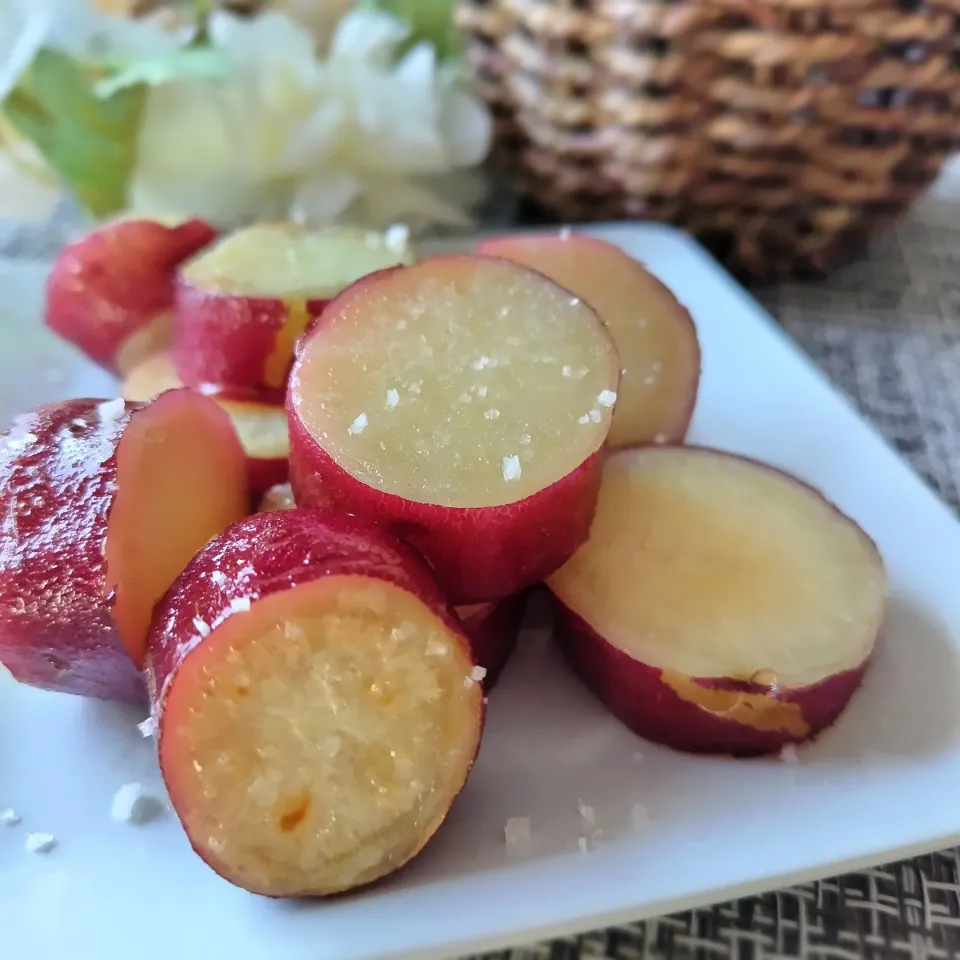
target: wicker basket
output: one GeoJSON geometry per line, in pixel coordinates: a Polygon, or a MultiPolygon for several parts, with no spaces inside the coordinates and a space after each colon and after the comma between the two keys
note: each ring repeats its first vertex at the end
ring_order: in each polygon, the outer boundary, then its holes
{"type": "Polygon", "coordinates": [[[574,222],[629,217],[672,222],[695,234],[735,272],[761,281],[789,275],[821,275],[857,255],[870,235],[894,222],[932,179],[960,139],[960,0],[461,0],[456,17],[467,34],[467,56],[478,89],[498,118],[495,157],[510,169],[522,193],[560,219],[574,222]]]}

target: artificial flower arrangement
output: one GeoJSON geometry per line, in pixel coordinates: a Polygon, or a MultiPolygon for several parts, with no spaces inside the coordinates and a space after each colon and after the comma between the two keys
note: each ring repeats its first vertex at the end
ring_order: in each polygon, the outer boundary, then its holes
{"type": "Polygon", "coordinates": [[[482,195],[482,181],[475,170],[488,153],[492,122],[486,109],[463,88],[450,38],[449,0],[355,7],[346,0],[279,0],[274,3],[221,5],[203,0],[152,7],[146,14],[132,0],[6,0],[0,7],[0,217],[46,217],[59,197],[66,193],[96,219],[132,211],[155,216],[196,215],[224,228],[256,220],[289,219],[309,224],[352,222],[379,228],[402,220],[413,227],[468,224],[470,208],[482,195]]]}

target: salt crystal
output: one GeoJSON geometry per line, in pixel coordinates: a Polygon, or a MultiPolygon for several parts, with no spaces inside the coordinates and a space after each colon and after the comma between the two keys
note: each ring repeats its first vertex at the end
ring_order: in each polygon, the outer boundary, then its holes
{"type": "Polygon", "coordinates": [[[500,415],[500,411],[496,408],[492,408],[485,411],[484,417],[489,420],[493,420],[498,419],[500,415]]]}
{"type": "Polygon", "coordinates": [[[573,298],[569,301],[571,306],[576,306],[580,305],[580,299],[575,297],[576,298],[573,298]]]}
{"type": "Polygon", "coordinates": [[[233,599],[230,604],[228,610],[231,613],[248,612],[251,608],[251,602],[249,597],[239,597],[233,599]]]}
{"type": "Polygon", "coordinates": [[[102,422],[107,423],[114,421],[123,415],[125,408],[125,401],[121,398],[117,398],[98,405],[98,414],[102,422]]]}
{"type": "Polygon", "coordinates": [[[630,819],[633,827],[640,827],[649,824],[651,820],[650,814],[648,808],[640,802],[637,802],[632,805],[630,819]]]}
{"type": "Polygon", "coordinates": [[[431,638],[427,643],[425,652],[428,657],[440,657],[446,659],[450,654],[450,647],[446,644],[431,638]]]}
{"type": "Polygon", "coordinates": [[[602,406],[610,408],[617,401],[617,393],[609,389],[605,389],[597,396],[597,402],[602,406]]]}
{"type": "Polygon", "coordinates": [[[407,244],[409,237],[409,227],[405,224],[400,223],[389,226],[383,235],[387,246],[395,250],[400,250],[407,244]]]}
{"type": "Polygon", "coordinates": [[[482,398],[486,397],[488,393],[488,387],[484,385],[480,385],[482,386],[477,387],[477,391],[478,395],[482,398]]]}
{"type": "Polygon", "coordinates": [[[520,436],[519,442],[523,445],[529,445],[531,442],[531,436],[528,434],[524,434],[520,436]]]}
{"type": "Polygon", "coordinates": [[[12,809],[7,808],[0,813],[0,822],[10,827],[18,825],[21,821],[20,816],[12,809]]]}
{"type": "Polygon", "coordinates": [[[779,754],[779,759],[784,763],[788,765],[798,765],[801,761],[795,746],[791,744],[783,746],[779,754]]]}
{"type": "Polygon", "coordinates": [[[659,372],[662,368],[663,364],[662,361],[655,361],[652,365],[651,369],[655,372],[659,372]]]}
{"type": "Polygon", "coordinates": [[[467,403],[471,402],[472,398],[468,392],[464,391],[459,397],[459,401],[462,403],[467,403]]]}
{"type": "Polygon", "coordinates": [[[55,837],[51,834],[45,833],[32,833],[27,836],[25,843],[25,849],[28,853],[39,854],[50,852],[55,847],[57,842],[55,837]]]}
{"type": "Polygon", "coordinates": [[[487,670],[480,666],[475,666],[472,670],[470,675],[473,680],[479,683],[487,676],[487,670]]]}
{"type": "Polygon", "coordinates": [[[353,436],[362,433],[368,424],[368,419],[366,413],[361,413],[353,422],[348,429],[348,435],[353,436]]]}
{"type": "Polygon", "coordinates": [[[223,572],[219,571],[214,571],[210,576],[211,581],[218,586],[222,586],[226,584],[227,578],[223,572]]]}
{"type": "Polygon", "coordinates": [[[581,854],[586,854],[588,851],[588,842],[586,837],[580,837],[578,840],[578,846],[581,854]]]}
{"type": "Polygon", "coordinates": [[[656,381],[656,377],[652,375],[648,375],[643,378],[643,383],[646,385],[653,385],[656,381]]]}
{"type": "Polygon", "coordinates": [[[479,358],[471,365],[473,370],[482,370],[491,364],[490,358],[484,355],[479,358]]]}
{"type": "Polygon", "coordinates": [[[505,306],[500,310],[500,316],[506,318],[509,314],[509,307],[505,306]]]}
{"type": "Polygon", "coordinates": [[[407,329],[407,321],[402,319],[398,321],[396,329],[399,331],[403,331],[407,329]]]}
{"type": "Polygon", "coordinates": [[[397,390],[392,388],[387,390],[386,395],[386,402],[388,407],[395,408],[399,402],[399,394],[397,390]]]}
{"type": "Polygon", "coordinates": [[[595,822],[595,812],[593,807],[584,803],[582,800],[578,800],[578,812],[585,823],[592,826],[595,822]]]}
{"type": "Polygon", "coordinates": [[[588,417],[594,422],[598,423],[602,420],[602,415],[599,409],[594,408],[589,411],[588,417]]]}
{"type": "Polygon", "coordinates": [[[86,427],[86,421],[82,418],[74,418],[71,422],[71,426],[82,427],[86,427]]]}
{"type": "Polygon", "coordinates": [[[421,393],[421,389],[422,381],[415,381],[410,384],[408,388],[411,393],[418,395],[421,393]]]}
{"type": "Polygon", "coordinates": [[[202,638],[208,637],[211,631],[209,626],[201,617],[195,617],[193,620],[193,626],[202,638]]]}
{"type": "Polygon", "coordinates": [[[116,792],[112,802],[110,815],[114,821],[136,824],[144,823],[153,818],[160,811],[160,804],[152,797],[147,794],[139,783],[131,783],[123,786],[116,792]]]}
{"type": "Polygon", "coordinates": [[[148,717],[137,725],[139,731],[142,737],[147,738],[155,736],[157,728],[157,724],[156,719],[152,716],[148,717]]]}
{"type": "Polygon", "coordinates": [[[564,240],[569,239],[572,234],[572,230],[570,226],[564,226],[559,230],[558,235],[559,239],[564,240]]]}
{"type": "Polygon", "coordinates": [[[522,843],[529,842],[531,835],[531,820],[527,817],[514,817],[507,820],[504,828],[505,842],[508,847],[514,847],[522,843]]]}
{"type": "Polygon", "coordinates": [[[590,422],[590,416],[586,414],[578,418],[578,423],[582,425],[590,422]]]}
{"type": "Polygon", "coordinates": [[[503,477],[506,482],[517,480],[521,477],[522,470],[518,456],[515,455],[502,458],[502,467],[503,477]]]}

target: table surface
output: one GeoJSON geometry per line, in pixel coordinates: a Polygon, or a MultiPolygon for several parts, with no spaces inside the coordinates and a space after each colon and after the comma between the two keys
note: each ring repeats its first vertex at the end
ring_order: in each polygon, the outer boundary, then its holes
{"type": "MultiPolygon", "coordinates": [[[[953,165],[896,231],[876,240],[865,258],[822,282],[784,285],[753,291],[789,333],[955,511],[960,512],[960,163],[953,165]]],[[[952,849],[894,864],[694,911],[487,955],[482,960],[794,960],[887,960],[960,960],[960,849],[952,849]]],[[[0,256],[48,258],[57,244],[49,231],[0,224],[0,256]]]]}

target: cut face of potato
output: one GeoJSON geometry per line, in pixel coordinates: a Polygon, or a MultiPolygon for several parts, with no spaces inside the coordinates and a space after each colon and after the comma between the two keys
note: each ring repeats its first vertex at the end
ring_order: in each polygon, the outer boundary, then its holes
{"type": "Polygon", "coordinates": [[[565,646],[579,673],[607,704],[641,735],[687,749],[727,752],[761,752],[809,738],[834,721],[860,681],[877,635],[884,610],[885,578],[882,561],[870,539],[812,488],[778,471],[743,458],[702,448],[648,448],[619,450],[607,462],[590,540],[547,583],[565,610],[565,646]]]}
{"type": "Polygon", "coordinates": [[[235,524],[197,556],[160,605],[151,641],[148,669],[158,723],[161,770],[175,808],[198,854],[223,877],[246,889],[269,896],[322,896],[362,886],[393,872],[417,854],[439,827],[472,768],[483,726],[483,694],[470,646],[420,559],[377,528],[347,516],[292,510],[257,515],[235,524]],[[225,575],[240,558],[243,574],[225,575]]]}
{"type": "MultiPolygon", "coordinates": [[[[285,482],[288,476],[289,434],[285,408],[280,405],[247,400],[231,399],[227,396],[208,393],[228,415],[247,456],[248,483],[252,496],[258,497],[272,486],[285,482]]],[[[132,370],[122,386],[125,399],[139,401],[151,399],[168,390],[181,388],[183,384],[177,374],[169,351],[164,351],[153,355],[132,370]]]]}
{"type": "Polygon", "coordinates": [[[525,499],[570,474],[600,447],[609,427],[618,379],[611,344],[588,307],[533,273],[493,261],[450,257],[376,278],[345,297],[304,349],[295,384],[301,416],[323,440],[324,449],[349,474],[379,490],[414,501],[461,508],[499,506],[525,499]]]}
{"type": "Polygon", "coordinates": [[[282,402],[296,342],[322,312],[328,300],[358,278],[381,269],[410,261],[413,256],[404,236],[393,230],[383,234],[340,226],[312,232],[293,224],[260,224],[233,233],[187,265],[181,273],[177,293],[177,322],[174,341],[174,359],[179,377],[187,384],[199,388],[206,384],[249,394],[249,398],[282,402]]]}
{"type": "Polygon", "coordinates": [[[236,884],[275,895],[323,895],[360,886],[393,871],[414,856],[437,828],[463,783],[478,745],[478,685],[464,686],[474,666],[449,628],[412,595],[391,584],[362,577],[333,577],[263,600],[248,614],[233,617],[186,660],[167,700],[161,750],[164,770],[179,772],[169,780],[177,808],[189,834],[203,843],[206,855],[236,884]]]}
{"type": "Polygon", "coordinates": [[[187,391],[172,391],[158,398],[132,418],[116,448],[117,489],[109,514],[105,550],[107,589],[114,594],[112,617],[135,662],[142,665],[147,633],[155,604],[201,546],[247,511],[247,488],[238,475],[237,442],[225,439],[228,422],[211,401],[187,391]],[[206,414],[198,415],[198,404],[206,414]]]}
{"type": "Polygon", "coordinates": [[[301,346],[287,401],[293,423],[292,478],[299,502],[310,504],[313,477],[359,509],[424,533],[413,541],[447,582],[456,603],[506,596],[533,581],[517,579],[505,552],[527,553],[531,569],[519,575],[538,577],[561,562],[584,533],[579,523],[592,512],[593,476],[588,465],[605,440],[617,394],[618,360],[608,335],[589,307],[542,276],[504,261],[478,257],[446,257],[363,279],[338,298],[301,346]],[[486,549],[464,535],[463,523],[476,524],[496,554],[469,564],[461,554],[486,549]],[[488,568],[473,585],[464,582],[478,564],[488,568]],[[460,547],[443,545],[444,530],[461,538],[460,547]],[[504,571],[501,580],[490,576],[498,564],[504,571]],[[548,532],[547,514],[556,525],[548,532]]]}
{"type": "Polygon", "coordinates": [[[700,349],[693,320],[674,295],[639,263],[612,244],[582,234],[513,236],[487,240],[476,248],[478,253],[504,258],[542,272],[590,304],[611,333],[619,355],[621,371],[617,405],[607,443],[613,447],[650,443],[671,443],[683,440],[695,407],[700,370],[700,349]]]}
{"type": "Polygon", "coordinates": [[[224,238],[186,268],[184,278],[196,288],[224,295],[257,298],[328,300],[358,278],[384,268],[412,261],[412,252],[404,234],[378,232],[349,227],[329,227],[322,230],[310,230],[291,223],[266,223],[242,229],[224,238]]]}

